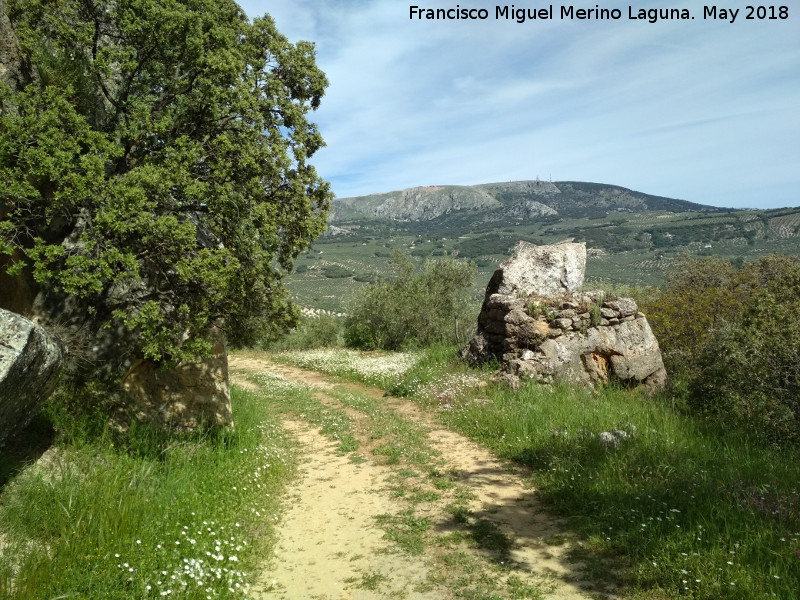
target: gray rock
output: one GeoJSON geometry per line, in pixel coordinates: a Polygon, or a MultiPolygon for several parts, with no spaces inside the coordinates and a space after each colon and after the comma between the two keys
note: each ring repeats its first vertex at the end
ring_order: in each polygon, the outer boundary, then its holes
{"type": "Polygon", "coordinates": [[[616,300],[608,301],[604,302],[604,306],[618,312],[620,317],[624,317],[636,315],[638,311],[637,303],[631,298],[619,298],[616,300]]]}
{"type": "Polygon", "coordinates": [[[513,256],[501,264],[494,274],[487,289],[487,295],[498,293],[508,296],[539,296],[544,297],[577,291],[583,285],[585,273],[586,249],[584,243],[566,243],[543,246],[538,246],[525,242],[519,242],[515,247],[513,256]]]}
{"type": "Polygon", "coordinates": [[[521,325],[529,322],[533,320],[525,311],[519,308],[514,308],[505,315],[504,320],[505,322],[510,323],[517,325],[521,325]]]}
{"type": "Polygon", "coordinates": [[[473,365],[496,357],[502,361],[504,369],[517,376],[548,382],[558,379],[592,385],[614,379],[631,386],[643,385],[653,390],[666,384],[666,375],[658,344],[644,316],[639,313],[635,301],[625,298],[605,302],[601,291],[577,292],[577,288],[582,284],[585,264],[585,247],[581,244],[559,244],[551,246],[535,246],[521,241],[515,248],[515,254],[497,269],[488,284],[482,309],[478,319],[478,334],[462,352],[473,365]],[[588,306],[601,306],[599,323],[589,327],[591,314],[585,312],[588,306]],[[527,314],[525,304],[531,295],[537,296],[535,315],[527,314]],[[557,317],[548,324],[541,313],[557,317]]]}
{"type": "Polygon", "coordinates": [[[10,436],[26,426],[30,421],[39,407],[51,394],[57,382],[57,377],[63,363],[64,351],[62,344],[40,326],[17,314],[0,308],[0,446],[4,443],[10,436]]]}
{"type": "Polygon", "coordinates": [[[617,318],[618,316],[618,312],[612,309],[608,308],[601,308],[600,313],[602,317],[606,319],[610,319],[617,318]]]}
{"type": "Polygon", "coordinates": [[[568,330],[572,328],[572,319],[566,318],[559,318],[554,320],[554,324],[556,324],[560,329],[564,330],[568,330]]]}
{"type": "Polygon", "coordinates": [[[613,378],[632,385],[644,384],[649,387],[660,387],[666,381],[666,374],[657,341],[646,319],[637,319],[614,326],[596,327],[588,329],[586,333],[545,340],[539,347],[541,355],[540,363],[558,375],[560,379],[585,383],[591,385],[613,378]]]}

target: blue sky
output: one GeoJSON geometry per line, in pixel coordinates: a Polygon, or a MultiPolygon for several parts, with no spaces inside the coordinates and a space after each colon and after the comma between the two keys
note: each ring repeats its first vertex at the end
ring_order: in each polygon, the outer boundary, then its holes
{"type": "MultiPolygon", "coordinates": [[[[788,20],[745,20],[746,1],[718,5],[740,10],[735,22],[703,20],[703,5],[688,0],[604,2],[600,8],[621,8],[622,20],[569,21],[557,18],[562,4],[554,4],[554,21],[495,21],[495,3],[464,0],[426,4],[420,0],[276,0],[269,2],[249,0],[240,3],[251,18],[268,12],[289,41],[310,40],[317,44],[317,62],[332,83],[314,117],[328,145],[311,160],[339,198],[417,186],[444,184],[464,185],[534,178],[612,183],[644,192],[719,206],[763,208],[800,205],[800,6],[790,3],[788,20]],[[491,17],[483,21],[421,21],[409,19],[409,6],[417,4],[426,8],[487,8],[491,17]],[[628,19],[628,4],[635,8],[689,8],[695,20],[650,22],[628,19]]],[[[550,4],[518,2],[516,7],[541,8],[550,4]]],[[[595,8],[595,1],[574,7],[595,8]]]]}

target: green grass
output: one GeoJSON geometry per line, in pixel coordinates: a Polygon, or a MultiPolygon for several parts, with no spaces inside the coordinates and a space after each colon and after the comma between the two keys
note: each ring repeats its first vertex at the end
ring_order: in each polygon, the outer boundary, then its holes
{"type": "Polygon", "coordinates": [[[417,516],[413,508],[410,508],[393,515],[389,514],[380,515],[377,519],[378,524],[386,532],[385,538],[395,543],[405,551],[412,555],[422,555],[425,549],[427,540],[427,533],[431,527],[429,518],[417,516]]]}
{"type": "Polygon", "coordinates": [[[383,583],[388,582],[388,577],[378,572],[363,573],[359,587],[366,590],[377,591],[383,583]]]}
{"type": "Polygon", "coordinates": [[[303,385],[291,382],[280,376],[268,373],[250,375],[249,379],[260,386],[267,394],[274,410],[284,413],[292,413],[320,427],[321,433],[338,442],[338,452],[345,454],[356,451],[360,444],[353,434],[353,422],[346,412],[340,408],[322,403],[312,392],[309,388],[303,385]]]}
{"type": "MultiPolygon", "coordinates": [[[[489,401],[471,402],[469,394],[439,413],[443,422],[491,448],[499,456],[525,464],[533,470],[533,482],[542,498],[555,513],[569,517],[570,526],[594,554],[628,565],[627,585],[634,594],[650,598],[730,598],[795,597],[800,585],[800,463],[792,455],[750,445],[734,434],[712,430],[673,410],[667,401],[609,387],[594,393],[568,385],[553,388],[525,383],[516,394],[501,386],[479,392],[489,401]],[[599,432],[622,428],[634,433],[617,448],[608,448],[599,441],[599,432]]],[[[411,370],[399,388],[412,393],[421,378],[434,380],[436,375],[464,368],[433,358],[421,361],[425,371],[411,370]]],[[[490,531],[477,533],[496,545],[490,531]]]]}
{"type": "MultiPolygon", "coordinates": [[[[333,422],[347,425],[328,428],[327,435],[334,439],[345,431],[354,434],[359,442],[358,456],[364,456],[369,447],[373,458],[394,471],[387,479],[389,494],[400,503],[401,510],[377,516],[377,524],[397,550],[416,556],[426,555],[434,561],[430,580],[420,586],[418,591],[429,591],[440,585],[448,587],[456,597],[480,599],[509,599],[540,598],[553,585],[541,577],[515,571],[509,558],[513,541],[490,521],[476,516],[469,508],[474,496],[471,491],[458,481],[457,473],[449,471],[440,455],[431,445],[427,429],[397,413],[386,398],[344,384],[322,389],[313,394],[308,389],[273,375],[251,375],[251,380],[274,390],[305,390],[301,393],[274,393],[281,410],[320,424],[334,415],[333,422]],[[445,528],[434,527],[430,515],[437,505],[453,517],[445,528]],[[364,416],[353,419],[353,412],[364,416]]],[[[387,358],[395,365],[391,355],[358,354],[339,350],[329,350],[322,354],[304,357],[294,353],[281,355],[286,362],[339,374],[343,379],[372,382],[376,371],[383,370],[376,362],[387,358]],[[339,369],[342,357],[336,354],[345,355],[348,369],[339,369]]],[[[441,348],[420,355],[425,362],[407,362],[405,369],[384,380],[395,386],[399,377],[417,377],[427,385],[432,383],[421,370],[432,364],[445,365],[452,357],[453,349],[441,348]],[[441,354],[435,361],[431,355],[437,351],[441,354]]],[[[361,582],[361,587],[381,584],[371,578],[361,582]]]]}
{"type": "MultiPolygon", "coordinates": [[[[476,373],[454,360],[454,348],[437,347],[422,352],[401,378],[388,387],[393,393],[413,397],[428,409],[439,409],[443,392],[449,400],[439,418],[446,424],[491,448],[497,455],[530,466],[539,495],[555,513],[569,517],[570,528],[583,540],[586,551],[575,559],[608,558],[622,566],[618,573],[604,573],[616,581],[621,575],[627,588],[640,597],[744,598],[769,597],[791,598],[800,585],[800,463],[790,454],[751,445],[735,433],[716,430],[674,410],[671,398],[645,396],[610,386],[596,393],[570,386],[545,387],[526,383],[516,395],[503,387],[476,388],[452,383],[476,373]],[[606,448],[598,438],[599,432],[622,428],[634,433],[617,448],[606,448]]],[[[467,524],[469,539],[497,542],[470,522],[470,514],[462,504],[454,503],[450,508],[455,520],[467,524]]],[[[427,477],[437,490],[452,486],[448,479],[430,470],[427,477]]],[[[347,375],[352,379],[366,380],[355,369],[347,375]]]]}
{"type": "Polygon", "coordinates": [[[393,353],[383,352],[362,352],[339,348],[324,348],[312,350],[282,352],[271,355],[271,359],[280,363],[285,363],[339,377],[345,380],[362,382],[384,388],[390,388],[403,378],[405,374],[420,359],[420,354],[416,352],[393,353]]]}
{"type": "Polygon", "coordinates": [[[274,540],[273,529],[279,510],[278,498],[294,467],[294,445],[275,424],[275,415],[259,396],[233,387],[232,402],[236,419],[236,429],[216,434],[169,436],[141,426],[125,438],[105,427],[93,438],[75,430],[64,432],[48,468],[30,467],[21,470],[3,487],[0,496],[0,530],[7,545],[0,555],[0,597],[23,599],[62,598],[122,599],[159,597],[162,592],[183,598],[242,598],[274,540]]]}
{"type": "Polygon", "coordinates": [[[426,429],[412,423],[393,411],[385,409],[385,401],[349,390],[337,389],[330,392],[331,396],[346,406],[365,414],[369,419],[369,434],[372,439],[386,441],[372,450],[374,454],[386,456],[388,464],[400,464],[424,467],[436,462],[440,454],[434,451],[428,442],[426,429]]]}

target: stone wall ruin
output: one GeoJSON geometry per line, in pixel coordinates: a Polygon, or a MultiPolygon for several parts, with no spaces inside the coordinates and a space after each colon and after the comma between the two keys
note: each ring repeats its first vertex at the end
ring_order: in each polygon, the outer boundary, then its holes
{"type": "Polygon", "coordinates": [[[605,297],[600,291],[580,292],[584,281],[586,249],[584,245],[568,243],[540,247],[521,241],[515,248],[513,256],[499,266],[490,280],[478,320],[478,333],[463,351],[464,357],[473,364],[495,358],[501,361],[502,369],[513,378],[526,377],[544,383],[561,380],[593,385],[616,380],[630,386],[643,385],[650,390],[660,389],[666,382],[666,374],[657,341],[646,319],[633,299],[605,297]]]}

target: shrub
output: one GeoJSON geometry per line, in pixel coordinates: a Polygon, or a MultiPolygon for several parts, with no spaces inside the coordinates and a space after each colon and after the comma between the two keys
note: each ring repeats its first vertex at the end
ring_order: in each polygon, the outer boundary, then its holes
{"type": "Polygon", "coordinates": [[[650,298],[639,298],[642,308],[647,315],[661,348],[666,367],[670,375],[679,377],[696,375],[695,359],[708,340],[710,333],[725,322],[734,321],[741,310],[741,298],[736,292],[736,270],[731,263],[717,257],[696,259],[684,254],[678,260],[674,268],[667,273],[667,287],[650,298]]]}
{"type": "Polygon", "coordinates": [[[354,272],[349,269],[340,265],[326,265],[322,270],[323,275],[328,278],[347,278],[353,276],[354,272]]]}
{"type": "Polygon", "coordinates": [[[449,257],[426,261],[421,271],[417,274],[409,256],[402,253],[395,253],[390,262],[395,272],[395,278],[362,288],[348,302],[348,316],[345,321],[344,336],[346,345],[356,348],[377,348],[394,350],[411,346],[426,346],[439,341],[454,341],[456,336],[455,319],[465,322],[468,308],[467,292],[474,276],[475,270],[474,264],[449,257]]]}
{"type": "Polygon", "coordinates": [[[267,349],[278,351],[289,350],[301,350],[337,346],[341,344],[341,325],[339,320],[329,315],[322,314],[318,317],[303,317],[297,327],[284,337],[265,345],[267,349]]]}
{"type": "Polygon", "coordinates": [[[367,274],[359,274],[354,277],[354,281],[365,283],[374,283],[378,280],[379,276],[374,273],[369,273],[367,274]]]}
{"type": "Polygon", "coordinates": [[[661,346],[669,372],[687,386],[689,409],[710,418],[721,427],[736,427],[761,441],[781,445],[800,443],[800,258],[772,255],[744,265],[739,269],[719,258],[681,259],[681,271],[672,275],[669,286],[643,304],[661,346]]]}
{"type": "Polygon", "coordinates": [[[699,374],[690,384],[690,406],[698,411],[710,414],[716,421],[747,429],[764,441],[779,445],[800,443],[800,266],[795,262],[781,262],[772,259],[762,262],[756,274],[764,277],[743,308],[741,319],[714,332],[698,357],[699,374]]]}

